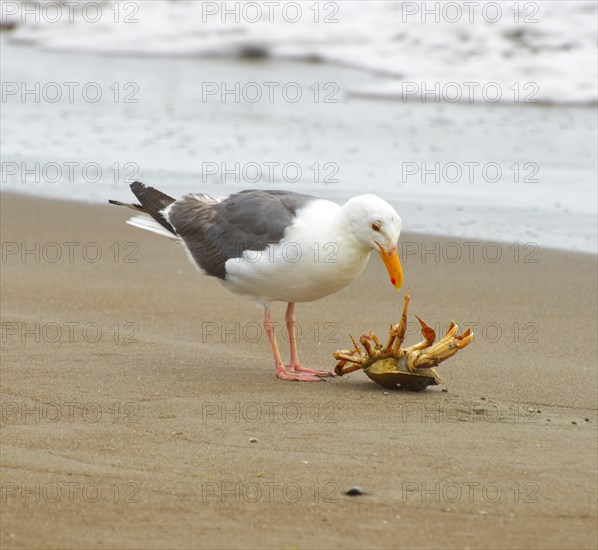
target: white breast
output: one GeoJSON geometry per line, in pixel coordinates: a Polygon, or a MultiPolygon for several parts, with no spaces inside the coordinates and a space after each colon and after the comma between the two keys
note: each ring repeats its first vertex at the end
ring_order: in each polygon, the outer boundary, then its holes
{"type": "Polygon", "coordinates": [[[288,228],[282,241],[262,251],[248,251],[240,258],[228,260],[225,265],[227,275],[224,283],[231,291],[253,297],[261,302],[279,301],[294,302],[313,301],[338,291],[355,279],[365,268],[370,254],[369,250],[358,244],[348,229],[344,227],[338,215],[341,207],[333,202],[317,200],[297,212],[294,223],[288,228]]]}

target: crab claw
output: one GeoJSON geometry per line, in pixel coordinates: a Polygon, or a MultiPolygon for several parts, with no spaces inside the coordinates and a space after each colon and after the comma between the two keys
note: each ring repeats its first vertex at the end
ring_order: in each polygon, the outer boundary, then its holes
{"type": "Polygon", "coordinates": [[[452,320],[443,339],[452,337],[456,335],[458,331],[458,325],[453,321],[452,320]]]}
{"type": "Polygon", "coordinates": [[[456,354],[458,350],[462,349],[468,345],[473,339],[474,334],[468,329],[461,335],[455,334],[450,337],[446,336],[436,344],[423,351],[414,353],[408,357],[408,363],[414,368],[428,368],[433,367],[456,354]]]}
{"type": "Polygon", "coordinates": [[[456,338],[457,342],[456,343],[458,349],[462,349],[468,345],[473,341],[474,337],[474,333],[469,330],[471,329],[467,329],[461,336],[457,335],[456,338]]]}
{"type": "Polygon", "coordinates": [[[416,316],[420,324],[421,328],[422,335],[424,340],[414,345],[404,349],[404,351],[408,356],[408,367],[412,364],[414,355],[412,356],[413,353],[425,349],[429,347],[434,343],[436,336],[435,331],[424,322],[420,318],[416,316]]]}
{"type": "Polygon", "coordinates": [[[467,338],[471,334],[471,330],[469,328],[461,335],[457,335],[457,338],[460,340],[467,338]]]}
{"type": "Polygon", "coordinates": [[[422,335],[429,346],[435,341],[436,336],[435,331],[416,315],[417,320],[419,321],[421,328],[422,335]]]}

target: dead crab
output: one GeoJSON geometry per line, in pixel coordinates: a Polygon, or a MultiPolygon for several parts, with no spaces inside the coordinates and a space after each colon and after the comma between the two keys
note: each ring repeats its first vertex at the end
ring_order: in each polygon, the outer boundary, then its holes
{"type": "Polygon", "coordinates": [[[405,295],[403,312],[400,322],[390,328],[389,340],[383,347],[374,333],[370,331],[363,334],[359,340],[365,351],[365,354],[351,336],[354,349],[336,351],[333,355],[339,362],[333,371],[339,376],[361,369],[376,383],[390,389],[403,389],[420,392],[430,385],[437,385],[442,382],[434,367],[468,345],[473,339],[473,333],[468,329],[462,334],[458,335],[458,326],[452,321],[446,334],[435,344],[436,332],[417,317],[421,327],[423,341],[407,348],[400,348],[404,341],[407,324],[407,314],[409,299],[409,291],[405,295]]]}

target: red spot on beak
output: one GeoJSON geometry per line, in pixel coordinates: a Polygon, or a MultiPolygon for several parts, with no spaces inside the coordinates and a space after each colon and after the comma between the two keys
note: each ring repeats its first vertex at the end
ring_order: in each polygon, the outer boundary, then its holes
{"type": "Polygon", "coordinates": [[[396,280],[393,278],[391,278],[391,282],[394,286],[396,284],[396,280]]]}

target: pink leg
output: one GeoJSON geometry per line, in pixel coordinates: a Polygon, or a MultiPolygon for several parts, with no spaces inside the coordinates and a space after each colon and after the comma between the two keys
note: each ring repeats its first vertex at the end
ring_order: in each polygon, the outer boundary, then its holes
{"type": "Polygon", "coordinates": [[[300,363],[298,355],[295,326],[296,324],[294,313],[294,303],[288,303],[288,305],[285,316],[287,331],[289,336],[290,348],[290,363],[288,366],[289,370],[293,370],[299,372],[314,374],[323,377],[334,376],[334,374],[330,372],[321,370],[316,370],[303,367],[300,363]]]}
{"type": "Polygon", "coordinates": [[[271,322],[270,315],[270,304],[266,304],[265,307],[264,321],[263,325],[267,333],[272,352],[275,360],[276,376],[281,379],[286,380],[311,381],[321,381],[320,377],[314,374],[295,372],[290,372],[286,370],[282,362],[277,342],[275,337],[274,328],[271,322]]]}

